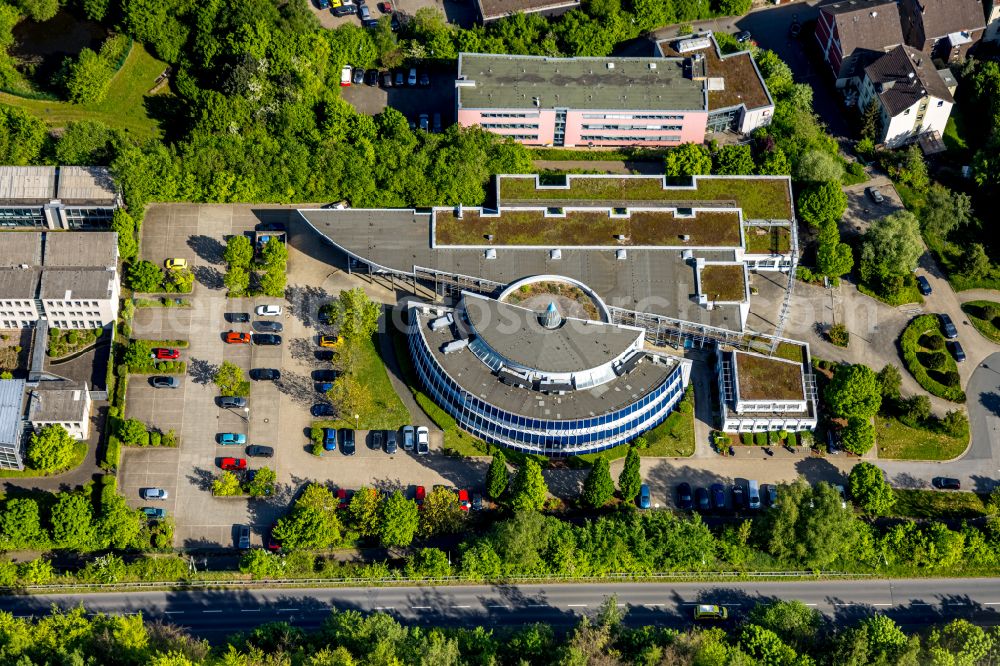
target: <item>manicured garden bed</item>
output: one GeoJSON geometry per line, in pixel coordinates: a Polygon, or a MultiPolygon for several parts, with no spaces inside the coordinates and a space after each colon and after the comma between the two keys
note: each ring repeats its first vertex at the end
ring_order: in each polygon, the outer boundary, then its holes
{"type": "Polygon", "coordinates": [[[56,329],[50,329],[47,351],[47,355],[54,359],[62,358],[82,350],[96,343],[102,332],[101,328],[80,330],[70,329],[66,330],[56,329]]]}
{"type": "Polygon", "coordinates": [[[1000,315],[991,317],[989,315],[994,313],[989,311],[994,309],[1000,313],[1000,303],[983,300],[978,301],[972,301],[962,304],[962,309],[968,316],[974,327],[985,337],[995,343],[1000,344],[1000,315]]]}
{"type": "Polygon", "coordinates": [[[940,329],[940,319],[935,315],[928,314],[915,317],[901,334],[900,343],[904,362],[907,368],[921,386],[931,394],[955,402],[964,402],[967,398],[961,387],[956,363],[945,347],[945,341],[940,329]]]}

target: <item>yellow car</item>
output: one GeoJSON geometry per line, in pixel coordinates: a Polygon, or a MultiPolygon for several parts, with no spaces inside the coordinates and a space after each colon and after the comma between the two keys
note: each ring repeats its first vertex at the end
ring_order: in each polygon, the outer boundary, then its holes
{"type": "Polygon", "coordinates": [[[187,260],[183,258],[170,258],[165,261],[165,265],[167,269],[171,270],[175,270],[186,269],[188,265],[187,260]]]}
{"type": "Polygon", "coordinates": [[[322,335],[319,339],[319,346],[326,348],[331,348],[339,346],[341,342],[339,336],[335,335],[322,335]]]}
{"type": "Polygon", "coordinates": [[[724,606],[703,604],[700,604],[694,607],[694,620],[726,620],[728,617],[728,610],[724,606]]]}

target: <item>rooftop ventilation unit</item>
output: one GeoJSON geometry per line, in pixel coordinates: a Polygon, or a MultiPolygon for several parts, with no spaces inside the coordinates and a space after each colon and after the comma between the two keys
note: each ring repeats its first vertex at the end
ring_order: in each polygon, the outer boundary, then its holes
{"type": "Polygon", "coordinates": [[[442,346],[441,350],[444,354],[448,354],[459,351],[467,347],[469,343],[467,339],[460,339],[458,340],[454,340],[447,343],[442,346]]]}
{"type": "Polygon", "coordinates": [[[447,313],[446,315],[436,318],[429,323],[429,326],[432,331],[436,331],[448,327],[453,323],[454,319],[452,313],[447,313]]]}
{"type": "Polygon", "coordinates": [[[610,70],[615,68],[615,63],[611,62],[607,62],[609,63],[606,63],[607,69],[609,69],[610,70]]]}
{"type": "Polygon", "coordinates": [[[690,53],[688,52],[709,48],[711,45],[711,40],[707,37],[697,37],[678,41],[675,48],[679,54],[690,53]]]}
{"type": "Polygon", "coordinates": [[[549,253],[550,260],[561,260],[562,256],[561,253],[561,249],[552,249],[549,253]]]}
{"type": "Polygon", "coordinates": [[[654,70],[657,68],[657,64],[654,62],[650,62],[648,65],[648,66],[650,70],[654,70]]]}
{"type": "Polygon", "coordinates": [[[624,234],[615,234],[614,237],[617,241],[625,241],[628,237],[624,234]]]}
{"type": "Polygon", "coordinates": [[[693,259],[693,251],[689,249],[682,250],[681,256],[683,261],[687,262],[693,259]]]}
{"type": "Polygon", "coordinates": [[[627,253],[625,249],[617,249],[615,255],[616,253],[616,259],[620,261],[622,261],[627,259],[627,253]]]}
{"type": "Polygon", "coordinates": [[[496,251],[493,247],[485,250],[484,255],[485,259],[492,260],[496,259],[497,255],[496,251]]]}
{"type": "Polygon", "coordinates": [[[689,242],[691,240],[691,236],[687,234],[681,234],[680,237],[681,241],[685,242],[689,242]]]}

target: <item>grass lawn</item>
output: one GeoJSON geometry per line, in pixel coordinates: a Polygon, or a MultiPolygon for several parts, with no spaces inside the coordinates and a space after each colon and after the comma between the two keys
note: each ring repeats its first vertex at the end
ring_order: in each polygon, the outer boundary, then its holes
{"type": "Polygon", "coordinates": [[[83,120],[98,120],[111,127],[124,130],[137,139],[145,139],[159,135],[160,131],[157,122],[147,114],[146,103],[147,93],[154,85],[156,78],[164,71],[166,64],[154,58],[136,41],[122,68],[115,75],[104,99],[98,103],[76,104],[64,102],[27,99],[0,92],[0,103],[19,107],[44,120],[52,127],[59,128],[72,121],[83,120]]]}
{"type": "Polygon", "coordinates": [[[744,289],[744,274],[743,265],[713,265],[705,265],[701,272],[701,293],[706,295],[710,300],[723,302],[728,301],[743,301],[746,296],[744,289]]]}
{"type": "Polygon", "coordinates": [[[20,471],[16,470],[0,470],[0,478],[19,478],[42,477],[63,473],[78,467],[83,461],[86,456],[89,444],[85,441],[77,441],[74,443],[72,455],[70,462],[66,467],[52,472],[41,471],[28,468],[20,471]]]}
{"type": "Polygon", "coordinates": [[[369,407],[360,413],[357,422],[352,418],[335,420],[335,427],[341,427],[365,429],[397,429],[410,422],[410,415],[390,383],[385,366],[377,351],[373,340],[370,339],[361,344],[357,362],[352,371],[359,383],[367,387],[372,397],[369,407]]]}
{"type": "Polygon", "coordinates": [[[533,177],[505,177],[500,179],[500,200],[504,203],[546,200],[607,200],[619,205],[629,201],[675,201],[682,204],[704,202],[733,203],[743,209],[744,217],[750,219],[792,219],[789,181],[782,179],[766,179],[757,177],[737,178],[700,178],[696,189],[664,188],[663,177],[635,177],[575,178],[567,176],[570,188],[536,190],[533,177]]]}
{"type": "Polygon", "coordinates": [[[747,254],[783,254],[790,251],[791,231],[789,227],[763,227],[747,225],[744,230],[747,254]]]}
{"type": "Polygon", "coordinates": [[[911,428],[894,418],[877,415],[876,420],[876,437],[879,458],[888,459],[933,460],[950,460],[962,454],[967,446],[968,440],[929,430],[911,428]]]}
{"type": "Polygon", "coordinates": [[[976,329],[986,338],[996,343],[1000,344],[1000,327],[997,326],[998,319],[989,320],[983,317],[983,308],[987,306],[994,306],[1000,309],[1000,303],[983,300],[979,301],[972,301],[962,304],[962,309],[969,317],[976,329]]]}
{"type": "Polygon", "coordinates": [[[973,492],[960,492],[931,490],[897,489],[893,491],[897,500],[892,512],[896,516],[912,518],[972,518],[984,516],[986,511],[983,497],[973,492]]]}

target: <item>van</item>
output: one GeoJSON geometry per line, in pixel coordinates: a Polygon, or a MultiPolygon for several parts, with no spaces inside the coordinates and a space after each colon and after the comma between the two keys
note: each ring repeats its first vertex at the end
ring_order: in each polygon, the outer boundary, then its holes
{"type": "Polygon", "coordinates": [[[758,483],[756,480],[748,480],[747,485],[748,507],[752,510],[757,510],[761,508],[761,501],[758,483]]]}

